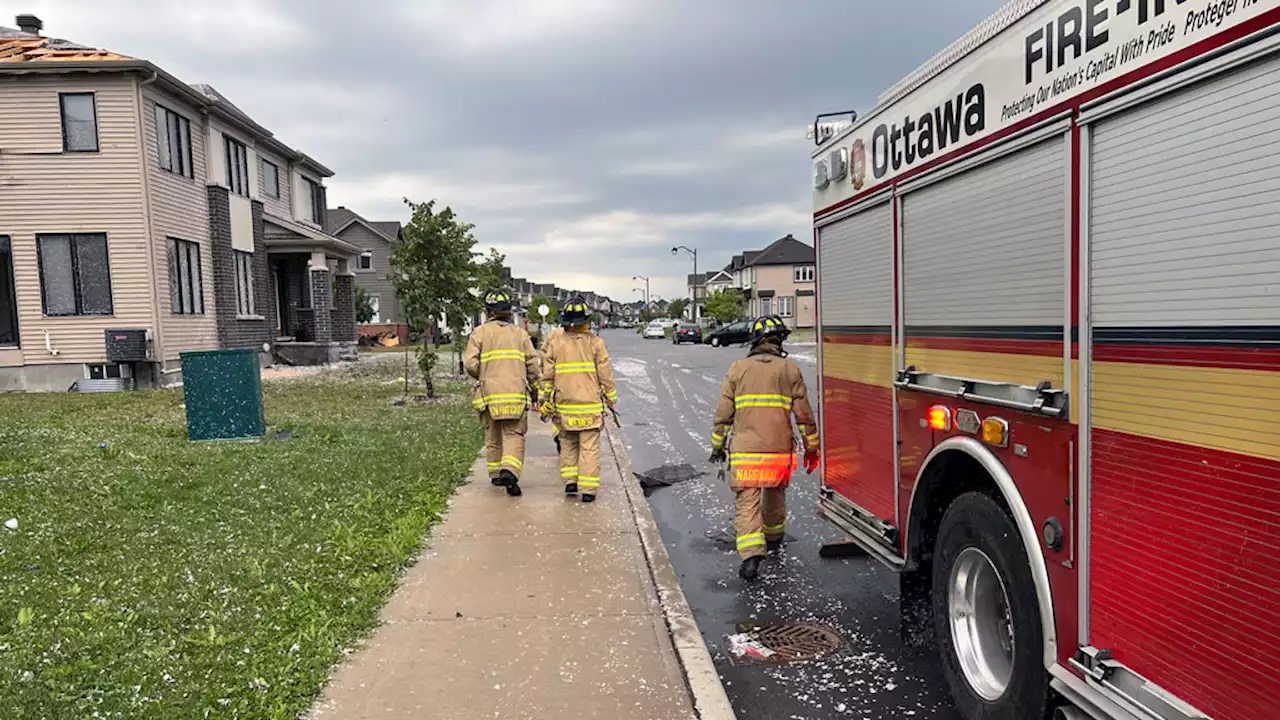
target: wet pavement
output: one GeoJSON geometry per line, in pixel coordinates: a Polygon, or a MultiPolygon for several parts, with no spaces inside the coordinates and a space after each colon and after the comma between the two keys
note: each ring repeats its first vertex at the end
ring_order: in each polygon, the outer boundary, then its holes
{"type": "MultiPolygon", "coordinates": [[[[819,559],[820,545],[843,538],[813,512],[817,496],[817,477],[797,473],[788,492],[789,511],[786,547],[762,566],[761,579],[748,586],[738,578],[732,526],[734,496],[707,461],[713,408],[723,375],[733,361],[745,355],[744,348],[713,348],[642,339],[631,331],[604,331],[618,381],[622,431],[635,472],[661,479],[646,490],[665,543],[736,712],[741,719],[819,720],[828,718],[961,720],[952,706],[934,651],[907,647],[900,641],[897,576],[868,557],[819,559]],[[833,630],[843,638],[843,648],[818,660],[786,665],[753,664],[730,658],[727,638],[746,624],[815,623],[833,630]],[[693,473],[671,466],[689,465],[702,476],[684,477],[693,473]]],[[[811,395],[817,396],[815,347],[795,347],[791,355],[802,367],[811,395]]]]}

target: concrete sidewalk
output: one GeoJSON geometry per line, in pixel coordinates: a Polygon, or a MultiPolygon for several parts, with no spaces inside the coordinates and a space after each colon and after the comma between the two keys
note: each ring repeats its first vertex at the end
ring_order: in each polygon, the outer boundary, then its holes
{"type": "Polygon", "coordinates": [[[482,460],[476,463],[469,483],[458,490],[444,522],[436,527],[419,562],[410,569],[382,614],[383,623],[359,651],[335,670],[311,717],[349,720],[396,718],[606,718],[610,720],[725,719],[733,715],[659,540],[649,510],[632,474],[620,441],[602,438],[601,490],[594,505],[564,497],[549,427],[531,421],[521,498],[513,499],[489,484],[482,460]]]}

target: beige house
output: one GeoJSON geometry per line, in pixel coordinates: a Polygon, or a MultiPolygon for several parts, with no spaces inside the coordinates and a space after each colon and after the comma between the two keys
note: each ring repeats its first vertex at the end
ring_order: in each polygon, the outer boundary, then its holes
{"type": "Polygon", "coordinates": [[[813,247],[789,235],[776,241],[761,251],[749,251],[734,257],[731,263],[722,272],[732,277],[733,286],[742,291],[747,303],[747,314],[751,317],[773,314],[780,315],[791,328],[812,328],[816,326],[815,252],[813,247]]]}
{"type": "Polygon", "coordinates": [[[358,248],[324,231],[325,194],[322,181],[333,172],[283,143],[211,87],[188,85],[146,61],[42,36],[38,18],[19,16],[19,31],[0,27],[0,390],[67,390],[83,379],[134,377],[140,386],[170,384],[181,380],[181,352],[225,348],[259,349],[264,361],[314,362],[334,359],[355,349],[354,294],[351,269],[358,248]],[[145,336],[145,357],[118,362],[107,353],[107,330],[114,337],[145,336]]]}

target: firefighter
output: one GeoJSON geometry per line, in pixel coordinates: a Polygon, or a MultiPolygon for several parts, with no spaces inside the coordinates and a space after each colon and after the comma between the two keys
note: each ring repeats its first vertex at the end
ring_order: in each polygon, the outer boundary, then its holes
{"type": "Polygon", "coordinates": [[[484,297],[487,320],[470,335],[464,355],[464,363],[467,373],[477,381],[473,404],[478,411],[484,428],[487,468],[493,485],[505,487],[508,496],[520,496],[519,478],[523,467],[527,426],[527,413],[538,378],[538,359],[529,334],[511,321],[514,309],[510,294],[502,290],[491,290],[484,297]]]}
{"type": "Polygon", "coordinates": [[[800,367],[788,357],[782,345],[791,332],[779,316],[765,316],[753,321],[750,354],[732,365],[723,381],[714,419],[711,463],[729,462],[730,486],[736,493],[735,531],[737,551],[742,559],[739,575],[746,580],[755,579],[766,552],[780,547],[785,533],[786,514],[785,491],[796,462],[796,442],[791,420],[793,415],[803,439],[805,471],[812,473],[819,461],[819,437],[800,367]]]}
{"type": "Polygon", "coordinates": [[[600,437],[606,405],[612,413],[616,405],[616,389],[606,346],[601,338],[590,332],[590,311],[582,297],[575,297],[566,304],[560,313],[563,332],[551,334],[543,347],[542,367],[541,410],[544,417],[552,417],[559,429],[561,474],[567,496],[581,492],[582,501],[588,503],[595,501],[600,482],[600,437]]]}

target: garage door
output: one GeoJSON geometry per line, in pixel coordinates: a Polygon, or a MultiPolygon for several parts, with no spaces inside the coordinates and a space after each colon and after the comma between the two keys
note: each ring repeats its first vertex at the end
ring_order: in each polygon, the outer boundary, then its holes
{"type": "Polygon", "coordinates": [[[1091,499],[1090,635],[1093,646],[1111,649],[1117,660],[1218,720],[1280,717],[1274,671],[1280,663],[1280,579],[1274,568],[1280,520],[1280,63],[1273,58],[1203,82],[1099,122],[1092,128],[1089,224],[1092,332],[1090,463],[1091,499]]]}

